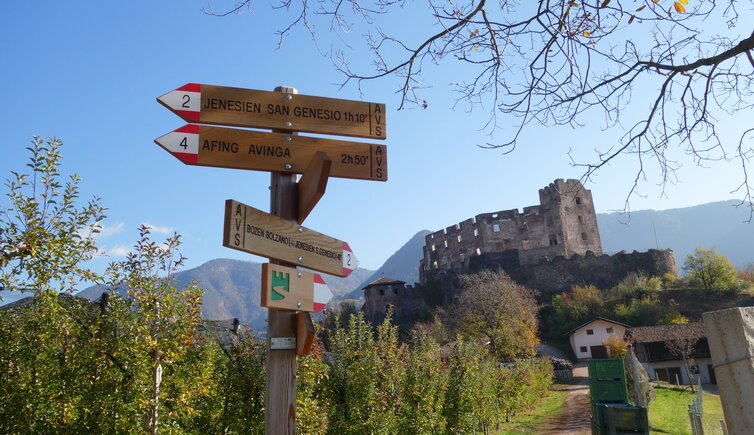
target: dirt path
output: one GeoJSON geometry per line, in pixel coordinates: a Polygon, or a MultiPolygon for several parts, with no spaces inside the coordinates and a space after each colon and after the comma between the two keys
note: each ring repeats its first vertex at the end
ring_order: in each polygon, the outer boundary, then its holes
{"type": "Polygon", "coordinates": [[[565,402],[565,408],[561,414],[553,417],[542,426],[541,434],[559,434],[582,435],[591,435],[591,431],[589,397],[588,373],[586,364],[579,364],[574,367],[574,378],[575,384],[563,385],[556,385],[555,388],[564,391],[568,392],[565,402]]]}

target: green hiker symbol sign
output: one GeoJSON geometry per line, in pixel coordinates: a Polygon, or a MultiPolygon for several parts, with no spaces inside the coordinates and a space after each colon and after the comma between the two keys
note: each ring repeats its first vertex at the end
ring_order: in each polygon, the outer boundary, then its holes
{"type": "Polygon", "coordinates": [[[272,294],[271,300],[281,300],[286,298],[283,292],[288,293],[290,292],[290,274],[276,271],[272,271],[272,294]]]}

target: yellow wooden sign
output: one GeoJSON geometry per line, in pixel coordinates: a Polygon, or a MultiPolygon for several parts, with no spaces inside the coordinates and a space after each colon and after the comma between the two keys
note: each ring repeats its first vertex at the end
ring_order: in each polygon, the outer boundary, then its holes
{"type": "Polygon", "coordinates": [[[222,125],[308,132],[379,139],[386,139],[386,112],[384,104],[277,92],[188,83],[158,98],[159,102],[185,120],[191,122],[222,125]]]}
{"type": "Polygon", "coordinates": [[[223,246],[265,257],[272,258],[341,277],[348,276],[359,264],[347,243],[301,226],[295,222],[275,216],[233,200],[227,200],[225,210],[223,246]]]}
{"type": "Polygon", "coordinates": [[[188,124],[156,139],[155,142],[185,164],[192,165],[252,170],[294,173],[303,173],[318,151],[324,152],[332,161],[330,172],[331,177],[381,181],[387,181],[387,152],[386,145],[275,133],[188,124]]]}

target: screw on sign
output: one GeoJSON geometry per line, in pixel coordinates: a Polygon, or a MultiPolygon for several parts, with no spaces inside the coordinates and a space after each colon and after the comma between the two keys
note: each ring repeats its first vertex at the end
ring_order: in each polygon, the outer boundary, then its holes
{"type": "Polygon", "coordinates": [[[160,103],[188,122],[245,127],[275,129],[379,139],[386,139],[386,112],[384,104],[304,95],[227,87],[193,83],[188,83],[158,98],[160,103]]]}

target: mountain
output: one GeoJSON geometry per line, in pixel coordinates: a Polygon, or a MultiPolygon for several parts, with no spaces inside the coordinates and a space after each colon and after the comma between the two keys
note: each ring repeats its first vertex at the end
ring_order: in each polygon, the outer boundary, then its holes
{"type": "Polygon", "coordinates": [[[742,268],[754,261],[754,222],[748,223],[749,211],[745,206],[737,207],[740,201],[732,200],[709,203],[690,207],[658,211],[652,210],[634,211],[629,215],[620,213],[598,214],[597,218],[602,244],[603,252],[610,254],[623,250],[629,251],[636,250],[642,251],[653,248],[670,248],[674,250],[677,265],[680,272],[687,255],[697,247],[709,248],[716,247],[718,252],[728,257],[737,267],[742,268]]]}
{"type": "Polygon", "coordinates": [[[422,230],[417,233],[387,260],[381,267],[349,294],[346,295],[340,299],[363,299],[363,294],[362,289],[366,285],[379,278],[383,277],[396,279],[412,284],[419,281],[419,263],[423,256],[423,249],[425,242],[425,236],[431,232],[428,230],[422,230]]]}
{"type": "MultiPolygon", "coordinates": [[[[179,272],[174,275],[181,289],[194,280],[205,291],[202,303],[202,315],[208,319],[218,319],[239,318],[242,324],[250,324],[253,329],[260,330],[266,327],[266,310],[260,306],[261,263],[226,259],[214,259],[195,268],[179,272]]],[[[328,286],[336,297],[349,293],[359,286],[373,271],[357,267],[347,279],[321,274],[328,286]]],[[[102,286],[94,286],[81,291],[77,295],[93,299],[97,299],[106,288],[102,286]]]]}

